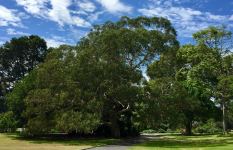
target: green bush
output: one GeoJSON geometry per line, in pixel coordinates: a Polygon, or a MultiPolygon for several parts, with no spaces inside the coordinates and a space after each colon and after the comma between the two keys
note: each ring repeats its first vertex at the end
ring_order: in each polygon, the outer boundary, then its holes
{"type": "Polygon", "coordinates": [[[221,130],[217,125],[217,124],[213,119],[209,119],[206,123],[202,123],[198,124],[196,128],[195,127],[194,132],[199,133],[213,134],[221,132],[221,130]]]}
{"type": "Polygon", "coordinates": [[[15,119],[14,120],[13,112],[11,111],[3,113],[0,114],[0,132],[14,132],[16,128],[17,123],[15,119]]]}

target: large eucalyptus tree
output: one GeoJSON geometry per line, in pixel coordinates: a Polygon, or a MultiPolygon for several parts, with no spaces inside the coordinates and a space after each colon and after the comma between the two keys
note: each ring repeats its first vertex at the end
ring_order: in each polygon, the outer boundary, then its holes
{"type": "MultiPolygon", "coordinates": [[[[134,131],[132,123],[132,112],[135,111],[134,105],[139,99],[139,92],[143,77],[142,72],[142,68],[146,66],[156,59],[163,53],[178,48],[179,44],[176,38],[176,33],[170,22],[163,18],[159,18],[155,17],[151,18],[141,17],[131,19],[127,17],[122,17],[120,21],[116,22],[107,22],[102,25],[95,26],[86,38],[82,39],[79,45],[80,52],[81,50],[79,61],[82,61],[81,66],[77,67],[78,68],[86,67],[82,70],[85,78],[93,76],[92,80],[79,79],[79,82],[86,81],[85,86],[89,89],[95,88],[97,94],[103,101],[103,110],[102,119],[103,123],[111,128],[111,134],[116,137],[129,133],[134,131]]],[[[80,74],[76,76],[79,78],[80,74]]]]}

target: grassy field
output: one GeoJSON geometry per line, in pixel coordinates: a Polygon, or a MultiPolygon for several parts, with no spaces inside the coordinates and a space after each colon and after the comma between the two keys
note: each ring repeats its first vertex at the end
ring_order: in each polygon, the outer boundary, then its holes
{"type": "MultiPolygon", "coordinates": [[[[157,135],[150,141],[132,147],[130,150],[168,150],[172,149],[177,150],[233,150],[233,134],[231,134],[226,136],[216,135],[191,136],[171,135],[157,135]]],[[[83,139],[57,138],[42,138],[32,139],[24,138],[14,134],[0,134],[0,150],[78,150],[82,149],[111,144],[119,141],[115,139],[83,139]]]]}
{"type": "Polygon", "coordinates": [[[130,150],[178,150],[233,150],[233,135],[231,134],[226,136],[217,135],[213,135],[195,136],[190,136],[170,135],[165,135],[159,136],[156,140],[155,136],[155,140],[141,144],[138,145],[133,147],[130,150]]]}
{"type": "Polygon", "coordinates": [[[30,139],[24,138],[14,134],[0,134],[0,150],[78,150],[93,147],[97,146],[101,146],[113,143],[117,141],[118,140],[112,139],[81,139],[53,138],[44,138],[30,139]]]}

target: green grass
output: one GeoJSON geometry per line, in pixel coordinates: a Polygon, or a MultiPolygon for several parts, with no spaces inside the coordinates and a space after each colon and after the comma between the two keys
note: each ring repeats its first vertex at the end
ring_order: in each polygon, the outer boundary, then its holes
{"type": "Polygon", "coordinates": [[[129,150],[168,150],[172,149],[177,150],[233,150],[233,135],[229,134],[231,135],[224,136],[218,135],[209,135],[195,136],[191,136],[171,135],[162,135],[158,137],[151,141],[140,144],[133,147],[129,150]]]}
{"type": "Polygon", "coordinates": [[[36,138],[27,138],[14,134],[0,134],[0,150],[49,150],[77,150],[99,146],[101,146],[111,144],[116,142],[119,141],[115,139],[87,138],[72,138],[56,137],[36,138]]]}

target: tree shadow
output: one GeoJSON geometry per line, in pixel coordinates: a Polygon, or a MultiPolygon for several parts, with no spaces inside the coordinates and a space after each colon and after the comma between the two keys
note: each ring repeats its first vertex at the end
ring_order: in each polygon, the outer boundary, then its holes
{"type": "Polygon", "coordinates": [[[38,144],[59,144],[70,145],[81,146],[86,145],[96,147],[109,145],[122,146],[130,146],[138,144],[139,147],[158,148],[198,148],[223,146],[227,146],[229,144],[233,144],[233,135],[208,135],[184,136],[177,134],[168,134],[164,135],[160,134],[156,135],[144,135],[140,137],[120,139],[102,138],[97,138],[85,137],[87,138],[79,137],[71,137],[64,135],[58,135],[39,137],[26,137],[18,135],[13,134],[9,134],[8,137],[14,140],[29,141],[27,142],[38,144]]]}
{"type": "Polygon", "coordinates": [[[95,146],[102,146],[111,144],[115,143],[119,141],[119,139],[105,138],[95,138],[85,137],[87,138],[79,137],[71,137],[64,135],[43,136],[39,137],[26,137],[14,134],[8,134],[7,136],[13,140],[27,141],[31,143],[38,144],[57,144],[70,145],[81,146],[85,145],[97,147],[95,146]]]}

